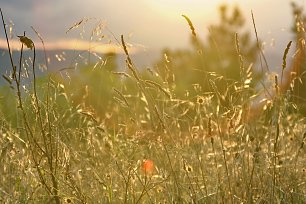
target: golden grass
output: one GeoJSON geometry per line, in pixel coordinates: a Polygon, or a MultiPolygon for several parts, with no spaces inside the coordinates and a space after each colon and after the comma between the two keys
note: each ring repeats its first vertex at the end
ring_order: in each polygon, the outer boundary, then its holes
{"type": "MultiPolygon", "coordinates": [[[[154,70],[150,70],[150,75],[135,68],[122,34],[120,42],[126,57],[127,71],[117,72],[90,66],[70,73],[69,80],[50,73],[47,79],[39,81],[35,75],[35,63],[31,64],[33,69],[27,70],[34,81],[29,84],[25,83],[26,76],[19,78],[22,69],[18,69],[12,59],[12,75],[2,75],[13,89],[13,101],[17,102],[14,112],[19,117],[11,121],[1,111],[0,124],[0,202],[7,203],[241,203],[304,203],[306,198],[305,165],[306,120],[295,108],[295,104],[290,100],[290,96],[279,91],[279,81],[276,75],[269,89],[275,89],[275,96],[265,100],[261,113],[253,121],[243,119],[252,107],[250,102],[254,94],[250,84],[252,79],[252,65],[245,69],[238,33],[234,43],[240,63],[240,81],[229,80],[214,73],[206,74],[210,92],[202,92],[200,85],[189,84],[185,95],[178,95],[173,87],[177,82],[174,76],[171,84],[154,70]],[[103,108],[104,112],[99,115],[89,102],[95,102],[103,108]],[[222,92],[216,83],[223,80],[228,85],[222,92]],[[103,101],[98,102],[95,97],[101,93],[105,93],[103,101]],[[81,82],[88,79],[84,87],[81,82]],[[235,91],[229,91],[232,86],[235,91]]],[[[165,54],[165,68],[169,76],[171,59],[165,54]]],[[[283,70],[286,66],[286,59],[291,41],[283,53],[283,70]]],[[[187,21],[194,38],[196,34],[192,23],[187,16],[183,16],[187,21]]],[[[83,24],[83,20],[70,27],[67,32],[83,24]]],[[[23,43],[27,45],[31,39],[27,38],[23,43]]],[[[23,63],[22,50],[19,64],[23,63]]],[[[35,57],[35,42],[32,48],[35,57]]]]}

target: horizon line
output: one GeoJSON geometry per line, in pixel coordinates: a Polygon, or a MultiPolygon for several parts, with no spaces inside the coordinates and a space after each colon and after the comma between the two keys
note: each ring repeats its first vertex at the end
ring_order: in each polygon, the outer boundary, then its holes
{"type": "MultiPolygon", "coordinates": [[[[35,48],[39,50],[43,50],[46,49],[46,51],[66,50],[70,50],[75,51],[75,50],[93,52],[103,54],[115,53],[116,54],[125,54],[124,51],[120,45],[110,43],[106,44],[101,42],[89,41],[77,39],[73,38],[75,39],[61,39],[53,41],[50,41],[44,42],[44,47],[41,42],[39,43],[35,43],[34,41],[35,47],[35,48]]],[[[9,41],[11,50],[14,51],[20,51],[22,43],[17,39],[12,39],[10,40],[9,41]]],[[[130,54],[134,54],[139,51],[139,48],[130,44],[128,44],[129,52],[130,54]]],[[[6,39],[0,38],[0,49],[8,49],[7,43],[6,39]]]]}

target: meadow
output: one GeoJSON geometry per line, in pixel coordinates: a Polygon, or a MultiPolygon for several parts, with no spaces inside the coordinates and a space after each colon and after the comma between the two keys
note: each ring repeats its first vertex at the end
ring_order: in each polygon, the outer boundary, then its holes
{"type": "MultiPolygon", "coordinates": [[[[161,58],[152,69],[141,69],[136,66],[130,53],[130,46],[123,35],[116,36],[116,42],[123,52],[126,60],[124,70],[117,69],[115,52],[103,55],[94,63],[37,76],[38,68],[36,61],[36,44],[26,35],[19,36],[20,42],[19,61],[12,58],[8,74],[3,74],[2,79],[8,84],[0,88],[0,203],[215,203],[306,203],[306,127],[304,90],[302,83],[305,78],[304,70],[295,71],[295,65],[305,66],[305,17],[301,9],[295,5],[293,11],[295,18],[295,40],[289,42],[280,61],[282,68],[278,74],[270,71],[263,52],[253,16],[254,32],[242,31],[244,19],[238,8],[220,7],[221,24],[211,26],[211,34],[205,42],[198,39],[197,30],[188,16],[183,15],[181,20],[186,22],[186,32],[190,32],[191,50],[175,51],[165,49],[161,54],[161,58]],[[287,63],[289,49],[296,49],[295,59],[287,63]],[[24,50],[32,52],[30,59],[23,59],[24,50]]],[[[1,32],[5,34],[9,54],[11,51],[5,17],[1,10],[2,20],[1,32]]],[[[44,40],[33,27],[39,43],[44,44],[44,40]]],[[[77,29],[84,22],[80,21],[67,30],[77,29]]],[[[101,27],[96,27],[92,35],[101,35],[101,27]]]]}

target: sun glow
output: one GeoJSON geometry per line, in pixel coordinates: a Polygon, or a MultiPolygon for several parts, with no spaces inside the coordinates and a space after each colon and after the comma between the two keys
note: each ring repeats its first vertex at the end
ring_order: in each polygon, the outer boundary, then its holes
{"type": "Polygon", "coordinates": [[[212,1],[202,0],[192,0],[194,1],[186,0],[153,0],[149,1],[149,3],[153,10],[155,10],[162,15],[169,17],[177,17],[178,15],[185,14],[191,15],[195,18],[202,18],[211,15],[211,13],[215,12],[217,7],[223,1],[219,0],[212,1]]]}

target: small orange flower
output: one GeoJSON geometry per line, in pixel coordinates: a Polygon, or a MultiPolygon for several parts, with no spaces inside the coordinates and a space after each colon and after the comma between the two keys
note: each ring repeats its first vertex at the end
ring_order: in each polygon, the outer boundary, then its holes
{"type": "Polygon", "coordinates": [[[142,169],[144,173],[144,174],[148,175],[146,174],[151,174],[153,172],[154,168],[154,162],[152,161],[153,160],[147,159],[143,161],[142,165],[142,169]]]}

